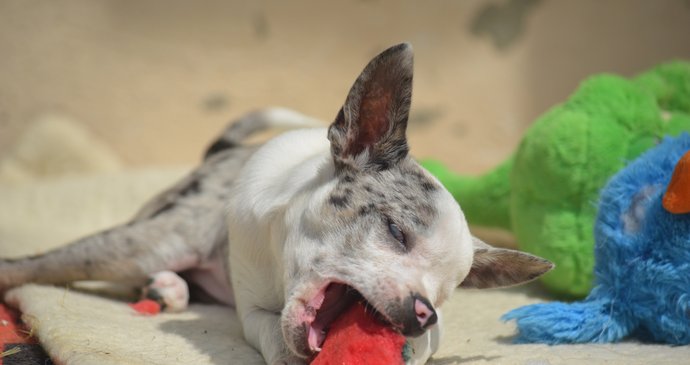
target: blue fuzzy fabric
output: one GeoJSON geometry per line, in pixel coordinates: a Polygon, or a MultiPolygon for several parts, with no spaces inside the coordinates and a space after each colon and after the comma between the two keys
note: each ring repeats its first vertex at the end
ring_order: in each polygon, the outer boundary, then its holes
{"type": "Polygon", "coordinates": [[[598,216],[595,223],[595,286],[584,301],[569,303],[556,302],[530,305],[512,310],[503,316],[502,320],[516,320],[519,334],[515,342],[556,344],[567,343],[602,343],[618,341],[630,335],[644,340],[679,345],[690,344],[690,214],[671,214],[664,209],[661,202],[677,162],[690,148],[690,135],[683,134],[676,138],[667,138],[661,143],[641,156],[613,177],[601,192],[598,216]]]}

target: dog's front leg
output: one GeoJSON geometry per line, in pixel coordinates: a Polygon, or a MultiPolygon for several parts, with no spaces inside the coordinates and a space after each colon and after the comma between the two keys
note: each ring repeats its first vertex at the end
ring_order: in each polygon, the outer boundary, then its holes
{"type": "Polygon", "coordinates": [[[254,308],[247,313],[242,317],[242,321],[245,339],[261,352],[268,365],[302,365],[307,364],[306,360],[296,356],[287,348],[282,334],[280,317],[280,313],[274,313],[258,308],[254,308]]]}

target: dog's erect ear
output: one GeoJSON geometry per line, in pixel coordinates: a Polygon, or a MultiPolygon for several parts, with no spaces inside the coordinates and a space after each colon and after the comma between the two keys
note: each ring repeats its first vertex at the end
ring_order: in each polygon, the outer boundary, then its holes
{"type": "Polygon", "coordinates": [[[410,107],[413,72],[413,54],[411,45],[404,43],[389,48],[370,61],[353,85],[343,106],[329,130],[328,135],[334,160],[339,169],[347,168],[384,170],[398,162],[406,156],[409,150],[405,134],[410,107]]]}
{"type": "Polygon", "coordinates": [[[553,268],[554,264],[549,261],[539,257],[518,251],[507,249],[495,248],[473,237],[474,249],[474,258],[472,266],[469,273],[460,286],[466,288],[476,288],[480,289],[511,286],[531,281],[539,277],[553,268]]]}

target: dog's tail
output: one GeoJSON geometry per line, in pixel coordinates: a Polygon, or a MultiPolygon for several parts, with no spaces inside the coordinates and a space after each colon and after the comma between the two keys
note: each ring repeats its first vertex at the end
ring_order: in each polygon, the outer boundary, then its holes
{"type": "Polygon", "coordinates": [[[289,109],[277,107],[271,107],[248,113],[230,124],[214,142],[209,147],[206,151],[204,157],[205,159],[219,152],[240,146],[250,136],[258,132],[274,128],[290,129],[315,127],[324,126],[323,122],[289,109]]]}
{"type": "Polygon", "coordinates": [[[608,299],[595,299],[589,298],[581,302],[567,303],[557,302],[533,304],[515,309],[503,315],[501,319],[506,321],[515,319],[519,333],[514,342],[521,343],[535,343],[558,344],[581,343],[605,343],[616,342],[629,334],[634,327],[630,317],[619,315],[616,310],[615,301],[608,299]]]}

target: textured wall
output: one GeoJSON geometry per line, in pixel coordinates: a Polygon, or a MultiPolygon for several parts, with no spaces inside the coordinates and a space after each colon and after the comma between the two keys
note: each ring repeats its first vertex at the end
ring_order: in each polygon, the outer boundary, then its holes
{"type": "Polygon", "coordinates": [[[157,0],[147,1],[74,0],[57,2],[34,0],[0,0],[0,155],[28,124],[46,114],[58,114],[81,122],[115,148],[130,165],[189,163],[196,161],[209,139],[230,119],[252,109],[268,105],[284,105],[331,121],[353,80],[370,57],[390,44],[405,40],[412,42],[416,51],[416,77],[411,133],[413,152],[419,156],[437,155],[465,173],[482,171],[500,161],[514,149],[522,132],[540,113],[569,94],[581,78],[593,72],[610,71],[631,75],[667,58],[690,57],[690,0],[616,0],[386,1],[370,0],[332,2],[303,0],[266,2],[157,0]]]}

